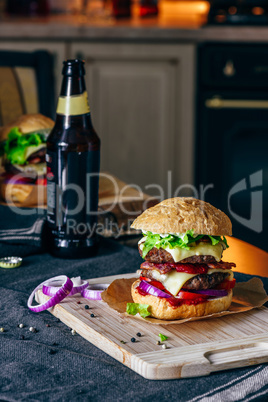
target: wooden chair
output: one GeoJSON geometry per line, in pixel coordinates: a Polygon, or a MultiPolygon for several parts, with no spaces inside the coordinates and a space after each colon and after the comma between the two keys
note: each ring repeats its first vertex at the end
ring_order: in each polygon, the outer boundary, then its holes
{"type": "Polygon", "coordinates": [[[48,52],[44,50],[32,52],[4,51],[0,51],[0,126],[8,124],[21,115],[27,113],[41,113],[49,117],[54,118],[55,114],[55,97],[53,67],[53,56],[48,52]]]}

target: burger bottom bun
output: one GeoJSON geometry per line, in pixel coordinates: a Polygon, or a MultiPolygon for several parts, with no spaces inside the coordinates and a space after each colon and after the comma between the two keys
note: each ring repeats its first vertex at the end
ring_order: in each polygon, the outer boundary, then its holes
{"type": "Polygon", "coordinates": [[[150,310],[151,316],[158,319],[169,320],[184,319],[194,317],[200,317],[227,310],[230,307],[232,299],[232,290],[229,291],[227,296],[211,300],[195,305],[191,305],[183,304],[177,307],[172,307],[166,299],[150,295],[143,296],[139,294],[136,288],[139,285],[140,281],[138,280],[133,283],[131,290],[132,297],[134,302],[137,303],[146,304],[150,305],[150,310]]]}
{"type": "Polygon", "coordinates": [[[26,207],[35,206],[41,206],[45,205],[47,201],[46,190],[46,186],[42,185],[26,184],[0,183],[0,191],[1,199],[7,203],[16,205],[17,206],[22,206],[26,207]]]}

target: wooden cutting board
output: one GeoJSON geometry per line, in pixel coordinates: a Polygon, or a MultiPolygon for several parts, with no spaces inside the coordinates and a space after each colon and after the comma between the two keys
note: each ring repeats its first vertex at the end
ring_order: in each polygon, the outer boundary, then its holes
{"type": "MultiPolygon", "coordinates": [[[[220,318],[189,322],[178,325],[154,325],[128,317],[121,316],[115,311],[111,309],[102,301],[90,301],[76,295],[65,299],[62,303],[53,308],[49,311],[87,340],[114,358],[145,378],[157,380],[203,376],[215,371],[225,370],[268,362],[268,309],[264,307],[243,313],[224,316],[220,318]],[[167,349],[163,350],[162,345],[157,345],[159,332],[169,337],[165,342],[167,349]],[[83,307],[87,304],[91,307],[88,311],[83,307]],[[130,342],[134,336],[136,342],[130,342]],[[136,336],[139,331],[142,337],[136,336]],[[90,317],[93,312],[95,317],[90,317]],[[124,345],[121,341],[127,342],[124,345]]],[[[131,278],[136,275],[129,274],[93,279],[88,282],[92,284],[109,283],[118,278],[131,278]]],[[[40,290],[36,295],[36,299],[40,304],[49,299],[40,290]]]]}

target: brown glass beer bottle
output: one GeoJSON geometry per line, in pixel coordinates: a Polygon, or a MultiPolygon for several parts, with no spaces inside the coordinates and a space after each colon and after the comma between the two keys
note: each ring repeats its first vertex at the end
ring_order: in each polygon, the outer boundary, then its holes
{"type": "Polygon", "coordinates": [[[100,141],[92,125],[84,77],[85,73],[84,62],[80,60],[68,60],[64,62],[62,86],[57,108],[55,125],[47,140],[47,152],[46,156],[47,168],[47,221],[49,250],[53,255],[64,258],[84,258],[95,255],[97,251],[97,237],[96,233],[97,225],[98,195],[100,156],[100,141]]]}

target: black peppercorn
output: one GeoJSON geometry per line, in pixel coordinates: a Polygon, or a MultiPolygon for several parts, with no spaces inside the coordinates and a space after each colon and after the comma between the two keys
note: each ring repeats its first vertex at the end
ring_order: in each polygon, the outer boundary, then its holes
{"type": "Polygon", "coordinates": [[[139,331],[136,335],[139,337],[141,337],[141,333],[139,331]]]}
{"type": "Polygon", "coordinates": [[[94,317],[94,315],[95,314],[91,313],[91,317],[94,317]]]}
{"type": "Polygon", "coordinates": [[[131,338],[131,342],[133,342],[133,343],[137,340],[134,338],[135,337],[131,338]]]}
{"type": "Polygon", "coordinates": [[[85,305],[85,309],[89,310],[87,309],[91,308],[87,305],[85,305]]]}
{"type": "Polygon", "coordinates": [[[50,354],[52,355],[56,353],[56,350],[52,349],[50,349],[49,351],[49,355],[50,354]]]}

